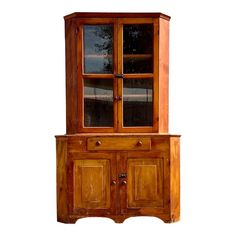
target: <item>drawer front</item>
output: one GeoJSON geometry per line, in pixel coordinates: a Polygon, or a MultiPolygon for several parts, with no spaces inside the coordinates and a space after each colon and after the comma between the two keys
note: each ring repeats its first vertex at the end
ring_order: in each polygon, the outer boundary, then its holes
{"type": "Polygon", "coordinates": [[[95,138],[88,138],[87,141],[87,150],[91,151],[92,150],[140,150],[150,150],[151,148],[151,139],[149,138],[141,138],[135,137],[137,138],[121,137],[97,137],[95,138]]]}

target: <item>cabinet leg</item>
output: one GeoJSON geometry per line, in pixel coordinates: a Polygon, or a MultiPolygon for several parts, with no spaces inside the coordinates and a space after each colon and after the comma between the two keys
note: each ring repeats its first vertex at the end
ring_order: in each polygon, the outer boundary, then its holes
{"type": "Polygon", "coordinates": [[[180,218],[179,216],[171,215],[172,216],[167,218],[163,217],[158,217],[164,221],[164,223],[172,223],[177,222],[181,219],[180,218]]]}
{"type": "Polygon", "coordinates": [[[112,219],[115,223],[119,223],[119,224],[124,222],[126,218],[122,216],[118,216],[116,217],[112,217],[112,219]]]}
{"type": "Polygon", "coordinates": [[[73,218],[67,217],[69,218],[63,218],[57,217],[57,221],[61,223],[70,224],[75,224],[78,219],[79,218],[73,218]]]}

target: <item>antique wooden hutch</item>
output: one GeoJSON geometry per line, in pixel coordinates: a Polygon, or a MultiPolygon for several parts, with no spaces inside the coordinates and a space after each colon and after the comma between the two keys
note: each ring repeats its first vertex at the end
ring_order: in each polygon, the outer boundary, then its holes
{"type": "Polygon", "coordinates": [[[117,222],[122,222],[127,218],[133,216],[155,216],[166,222],[173,222],[179,220],[180,206],[179,135],[172,135],[168,133],[168,89],[169,23],[170,17],[161,13],[73,13],[65,17],[66,65],[66,134],[56,136],[57,156],[57,213],[59,222],[73,223],[80,218],[92,216],[108,217],[117,222]]]}

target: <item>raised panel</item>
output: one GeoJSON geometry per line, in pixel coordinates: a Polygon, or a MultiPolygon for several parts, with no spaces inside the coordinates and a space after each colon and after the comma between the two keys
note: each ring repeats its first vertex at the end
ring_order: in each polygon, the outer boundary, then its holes
{"type": "Polygon", "coordinates": [[[109,160],[82,160],[74,160],[74,168],[73,175],[74,183],[73,187],[74,191],[74,209],[80,208],[97,209],[106,208],[110,208],[110,167],[109,160]]]}
{"type": "Polygon", "coordinates": [[[103,198],[104,198],[103,193],[103,166],[85,166],[83,168],[82,166],[82,171],[81,175],[82,179],[81,181],[82,183],[82,202],[88,202],[95,203],[102,202],[103,198]]]}
{"type": "Polygon", "coordinates": [[[135,166],[134,167],[134,188],[135,192],[134,199],[136,201],[140,201],[157,200],[157,184],[156,180],[157,178],[157,174],[156,165],[137,165],[135,166]]]}
{"type": "Polygon", "coordinates": [[[164,186],[164,177],[163,158],[156,158],[154,159],[128,159],[127,167],[128,177],[127,191],[128,199],[128,207],[158,207],[163,206],[164,192],[163,190],[164,186]]]}

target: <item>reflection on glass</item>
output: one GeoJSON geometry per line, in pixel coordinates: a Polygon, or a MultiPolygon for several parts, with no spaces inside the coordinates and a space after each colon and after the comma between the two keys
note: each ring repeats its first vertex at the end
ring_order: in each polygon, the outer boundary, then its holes
{"type": "Polygon", "coordinates": [[[112,73],[113,69],[113,26],[111,25],[85,25],[84,28],[83,39],[84,37],[84,72],[87,73],[112,73]]]}
{"type": "Polygon", "coordinates": [[[152,87],[152,79],[124,79],[123,82],[123,123],[124,127],[139,126],[152,126],[152,114],[153,108],[152,95],[153,91],[152,87]]]}
{"type": "Polygon", "coordinates": [[[153,24],[133,24],[131,25],[124,25],[123,30],[123,64],[124,62],[123,69],[124,73],[153,73],[153,24]]]}
{"type": "Polygon", "coordinates": [[[113,125],[113,80],[111,79],[84,79],[84,126],[87,127],[112,127],[113,125]]]}

